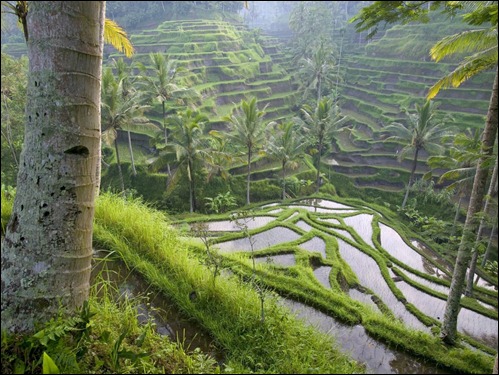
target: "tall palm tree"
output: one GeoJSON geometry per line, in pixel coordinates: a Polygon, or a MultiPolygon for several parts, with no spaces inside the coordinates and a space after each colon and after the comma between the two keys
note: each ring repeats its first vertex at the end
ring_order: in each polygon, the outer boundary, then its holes
{"type": "Polygon", "coordinates": [[[291,121],[280,124],[278,124],[270,138],[267,148],[267,153],[272,157],[280,161],[281,162],[282,178],[282,199],[286,199],[286,188],[285,184],[286,178],[286,172],[287,168],[292,169],[296,169],[299,165],[298,160],[304,156],[305,142],[303,136],[299,133],[295,123],[291,121]]]}
{"type": "Polygon", "coordinates": [[[208,157],[206,136],[204,134],[204,126],[208,120],[206,116],[190,109],[183,111],[168,118],[168,125],[171,130],[171,137],[170,141],[162,151],[160,157],[152,167],[157,167],[162,161],[167,160],[174,155],[178,163],[177,168],[170,182],[172,188],[179,175],[178,171],[185,170],[189,183],[189,200],[191,213],[196,210],[195,179],[195,164],[199,161],[208,157]]]}
{"type": "Polygon", "coordinates": [[[320,47],[315,52],[311,58],[307,57],[301,58],[299,62],[300,68],[297,75],[301,78],[300,90],[303,90],[303,98],[306,99],[310,91],[316,92],[317,102],[320,102],[322,96],[322,92],[331,85],[335,76],[336,76],[332,56],[332,50],[324,45],[324,42],[321,42],[320,47]]]}
{"type": "Polygon", "coordinates": [[[433,169],[442,168],[446,170],[440,177],[438,182],[453,181],[446,188],[446,190],[455,192],[458,197],[458,203],[456,206],[456,212],[453,225],[453,231],[452,235],[454,235],[459,216],[462,200],[465,197],[470,195],[473,185],[473,181],[476,170],[476,165],[480,155],[480,145],[481,147],[480,132],[476,129],[471,131],[468,127],[467,131],[456,134],[446,155],[434,155],[429,157],[427,163],[433,169]]]}
{"type": "MultiPolygon", "coordinates": [[[[131,95],[135,94],[133,85],[138,77],[133,76],[133,65],[128,65],[121,57],[117,60],[113,60],[113,65],[117,75],[118,80],[121,81],[122,97],[125,100],[131,95]]],[[[134,176],[138,173],[136,171],[131,138],[130,129],[127,129],[128,142],[129,150],[131,161],[132,172],[134,176]]]]}
{"type": "Polygon", "coordinates": [[[395,122],[385,128],[386,132],[393,133],[384,141],[396,141],[401,142],[404,146],[397,156],[400,162],[410,151],[414,151],[413,161],[408,183],[402,205],[402,209],[404,209],[407,201],[417,165],[420,150],[425,150],[430,153],[436,153],[443,152],[444,147],[440,142],[443,136],[449,133],[449,129],[448,116],[441,120],[436,119],[436,114],[437,104],[429,100],[422,105],[415,104],[416,112],[411,114],[406,110],[406,114],[408,118],[407,124],[395,122]]]}
{"type": "Polygon", "coordinates": [[[34,1],[30,3],[28,23],[29,39],[28,48],[29,66],[24,146],[19,164],[17,191],[10,220],[1,247],[1,322],[2,330],[13,332],[33,332],[39,323],[44,323],[62,311],[73,312],[88,299],[92,254],[92,239],[96,174],[100,148],[100,95],[99,91],[102,65],[105,1],[34,1]]]}
{"type": "Polygon", "coordinates": [[[246,203],[250,205],[250,187],[251,163],[253,155],[261,149],[264,143],[265,137],[265,131],[266,125],[263,120],[266,106],[262,111],[258,110],[256,97],[254,97],[248,102],[242,99],[240,106],[236,109],[236,113],[229,116],[224,117],[224,121],[228,122],[229,128],[229,138],[234,141],[234,144],[242,146],[246,149],[247,165],[247,192],[246,203]]]}
{"type": "Polygon", "coordinates": [[[235,155],[230,148],[231,143],[225,133],[215,130],[210,131],[208,140],[209,144],[209,148],[208,157],[206,161],[205,167],[207,171],[207,180],[210,181],[215,176],[219,176],[226,182],[230,177],[229,168],[236,162],[244,162],[244,159],[235,155]]]}
{"type": "Polygon", "coordinates": [[[102,100],[101,104],[102,108],[101,114],[102,132],[102,139],[106,144],[110,145],[114,144],[116,155],[122,193],[125,189],[117,139],[118,130],[129,130],[133,129],[137,130],[142,129],[150,131],[154,131],[158,129],[142,114],[149,106],[142,104],[142,93],[132,90],[125,96],[123,96],[123,79],[116,79],[113,74],[111,68],[106,68],[102,76],[102,100]]]}
{"type": "Polygon", "coordinates": [[[476,240],[471,252],[472,254],[467,279],[465,294],[466,296],[471,297],[473,293],[473,281],[476,269],[476,266],[478,258],[478,247],[482,239],[482,234],[484,229],[486,225],[486,217],[491,215],[491,198],[493,194],[497,189],[498,165],[498,158],[496,157],[495,167],[494,167],[491,180],[490,182],[487,196],[485,197],[485,201],[482,215],[476,236],[476,240]]]}
{"type": "Polygon", "coordinates": [[[328,144],[332,143],[334,138],[343,128],[348,119],[348,117],[342,115],[338,106],[331,98],[324,98],[317,102],[317,107],[313,108],[305,103],[301,110],[303,120],[299,118],[294,118],[299,124],[303,124],[306,134],[310,135],[309,140],[311,144],[314,148],[316,168],[316,193],[319,193],[320,183],[320,165],[322,156],[328,144]]]}
{"type": "Polygon", "coordinates": [[[436,96],[440,89],[452,86],[457,87],[463,82],[485,70],[495,69],[496,73],[494,81],[482,139],[481,155],[478,162],[462,237],[459,247],[448,297],[440,336],[444,342],[451,344],[455,342],[457,330],[457,321],[467,268],[469,264],[477,223],[476,214],[482,210],[483,203],[488,175],[487,163],[491,156],[497,136],[498,116],[498,86],[497,63],[498,59],[497,18],[498,4],[494,1],[486,1],[482,2],[462,2],[470,11],[463,17],[466,22],[473,25],[491,24],[488,28],[472,30],[447,37],[438,42],[431,50],[432,58],[437,61],[456,53],[470,53],[458,66],[455,70],[437,82],[429,91],[428,97],[436,96]]]}
{"type": "MultiPolygon", "coordinates": [[[[194,91],[182,86],[178,81],[178,73],[183,70],[177,66],[176,61],[172,60],[166,55],[159,53],[150,53],[149,55],[152,68],[152,75],[147,74],[148,68],[140,63],[137,64],[142,74],[142,78],[145,90],[149,92],[152,96],[160,102],[162,106],[162,125],[164,136],[165,146],[168,142],[167,110],[166,105],[167,101],[174,99],[180,100],[184,104],[184,99],[193,97],[195,95],[194,91]]],[[[167,163],[168,174],[171,175],[170,167],[167,163]]]]}

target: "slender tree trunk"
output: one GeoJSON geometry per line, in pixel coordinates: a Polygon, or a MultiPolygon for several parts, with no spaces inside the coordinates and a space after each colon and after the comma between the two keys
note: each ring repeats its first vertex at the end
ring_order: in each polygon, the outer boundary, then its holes
{"type": "Polygon", "coordinates": [[[322,88],[321,81],[321,77],[319,74],[317,82],[317,103],[319,103],[321,99],[321,92],[322,88]]]}
{"type": "Polygon", "coordinates": [[[445,343],[452,344],[455,342],[457,327],[457,319],[460,307],[460,302],[461,296],[464,286],[464,282],[474,240],[474,232],[477,226],[476,214],[479,212],[482,206],[488,174],[488,170],[484,167],[484,163],[492,155],[493,149],[497,135],[498,117],[498,77],[496,73],[486,121],[486,125],[482,137],[481,156],[477,164],[477,170],[475,175],[473,187],[469,204],[461,242],[459,247],[448,297],[440,337],[445,343]]]}
{"type": "Polygon", "coordinates": [[[498,354],[496,353],[495,361],[492,374],[498,374],[498,354]]]}
{"type": "Polygon", "coordinates": [[[131,158],[131,162],[132,170],[133,175],[136,176],[137,174],[134,161],[133,148],[132,150],[131,136],[130,131],[127,131],[128,139],[128,145],[131,158]]]}
{"type": "Polygon", "coordinates": [[[190,213],[194,212],[196,208],[195,190],[195,185],[193,169],[192,161],[189,158],[188,163],[188,171],[189,187],[190,207],[190,213]]]}
{"type": "MultiPolygon", "coordinates": [[[[163,128],[164,130],[165,146],[168,142],[168,132],[166,124],[166,113],[165,102],[163,99],[162,103],[163,119],[163,128]]],[[[171,170],[170,165],[171,164],[167,163],[167,172],[170,179],[171,176],[171,170]]]]}
{"type": "Polygon", "coordinates": [[[318,153],[317,171],[316,176],[316,191],[314,192],[318,193],[320,188],[320,169],[321,159],[323,144],[323,137],[321,136],[319,140],[318,153]]]}
{"type": "Polygon", "coordinates": [[[457,224],[457,223],[459,219],[461,204],[462,200],[462,196],[460,193],[458,203],[456,209],[456,211],[453,223],[452,231],[451,236],[454,236],[456,232],[457,224]]]}
{"type": "MultiPolygon", "coordinates": [[[[486,263],[490,256],[490,254],[492,250],[492,242],[493,236],[497,229],[497,226],[498,220],[496,216],[496,220],[493,226],[492,230],[490,234],[488,243],[487,248],[485,252],[484,256],[482,260],[481,266],[483,267],[487,264],[486,263]]],[[[477,279],[476,283],[478,281],[477,279]]]]}
{"type": "Polygon", "coordinates": [[[404,209],[408,199],[410,189],[417,165],[418,158],[419,148],[416,148],[412,167],[411,172],[408,183],[406,191],[402,205],[402,209],[404,209]]]}
{"type": "Polygon", "coordinates": [[[124,180],[121,165],[119,153],[117,138],[114,141],[116,153],[118,170],[119,174],[120,183],[121,187],[121,193],[124,193],[125,189],[124,184],[124,180]]]}
{"type": "Polygon", "coordinates": [[[70,311],[81,305],[88,297],[92,254],[92,228],[94,213],[95,178],[99,161],[101,69],[102,63],[102,38],[105,10],[105,1],[32,1],[27,22],[29,29],[28,53],[29,65],[24,148],[21,156],[17,182],[17,192],[11,217],[2,246],[1,259],[2,274],[1,309],[2,328],[12,332],[31,332],[36,323],[46,321],[57,313],[61,307],[70,311]]]}
{"type": "Polygon", "coordinates": [[[248,148],[248,156],[247,161],[248,165],[247,170],[247,195],[246,204],[249,205],[250,203],[250,187],[251,169],[251,163],[252,149],[250,148],[248,148]]]}
{"type": "Polygon", "coordinates": [[[286,196],[285,180],[286,176],[285,169],[286,163],[285,159],[282,163],[282,173],[283,185],[282,196],[282,200],[285,200],[286,196]]]}
{"type": "Polygon", "coordinates": [[[485,203],[483,211],[483,215],[481,219],[474,247],[472,251],[472,256],[467,277],[467,283],[465,293],[466,296],[471,297],[473,293],[473,281],[476,269],[476,265],[478,257],[478,247],[481,240],[482,235],[485,224],[485,216],[489,215],[489,209],[490,205],[491,197],[497,185],[498,159],[496,158],[495,166],[493,172],[491,181],[489,185],[488,193],[485,199],[485,203]]]}

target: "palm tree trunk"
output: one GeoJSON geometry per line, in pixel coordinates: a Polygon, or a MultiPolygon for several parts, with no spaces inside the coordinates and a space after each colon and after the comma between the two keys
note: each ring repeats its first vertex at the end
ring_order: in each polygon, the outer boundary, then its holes
{"type": "Polygon", "coordinates": [[[488,243],[487,248],[485,252],[484,256],[482,260],[481,266],[483,267],[485,266],[487,261],[490,256],[490,255],[492,248],[492,242],[493,236],[496,230],[497,230],[497,226],[498,220],[496,216],[496,220],[493,226],[492,230],[490,234],[488,243]]]}
{"type": "Polygon", "coordinates": [[[88,298],[92,253],[92,229],[94,213],[95,179],[99,159],[100,131],[100,91],[103,44],[102,39],[105,11],[105,1],[34,1],[30,3],[28,24],[30,28],[28,47],[29,66],[24,147],[21,156],[17,180],[17,192],[10,221],[2,244],[1,259],[2,286],[1,291],[1,328],[11,332],[33,332],[35,324],[47,321],[62,310],[73,311],[88,298]]]}
{"type": "Polygon", "coordinates": [[[481,240],[482,235],[485,224],[485,216],[489,214],[489,212],[491,197],[496,188],[497,184],[498,164],[498,160],[496,157],[496,161],[488,191],[485,202],[482,219],[481,217],[479,228],[476,237],[475,245],[472,251],[472,258],[471,260],[467,278],[467,284],[465,292],[465,296],[471,297],[473,293],[473,281],[476,269],[476,265],[478,257],[478,247],[481,240]]]}
{"type": "Polygon", "coordinates": [[[119,174],[120,181],[121,187],[121,193],[123,193],[125,191],[123,175],[120,161],[119,150],[118,146],[117,137],[116,137],[114,141],[116,153],[118,170],[119,174]]]}
{"type": "Polygon", "coordinates": [[[418,158],[419,148],[416,148],[412,167],[411,172],[408,183],[406,191],[402,205],[402,209],[404,209],[408,199],[410,188],[412,184],[413,176],[414,176],[417,165],[418,158]]]}
{"type": "Polygon", "coordinates": [[[131,162],[132,170],[133,175],[136,176],[137,174],[134,161],[133,149],[132,148],[131,138],[130,131],[127,131],[128,139],[128,145],[131,158],[131,162]]]}
{"type": "Polygon", "coordinates": [[[251,160],[252,152],[251,148],[248,148],[248,156],[247,161],[248,165],[247,170],[247,195],[246,204],[249,205],[250,203],[250,185],[251,167],[251,160]]]}
{"type": "Polygon", "coordinates": [[[286,175],[285,171],[286,161],[283,161],[282,164],[282,173],[283,185],[282,196],[282,200],[284,200],[286,196],[285,181],[286,175]]]}
{"type": "Polygon", "coordinates": [[[458,203],[456,209],[455,217],[454,218],[453,225],[452,229],[451,236],[454,236],[456,231],[458,219],[459,219],[461,204],[462,200],[462,196],[460,193],[458,203]]]}
{"type": "Polygon", "coordinates": [[[318,152],[317,166],[316,169],[317,169],[316,176],[316,191],[314,192],[318,193],[320,188],[320,169],[321,159],[323,144],[323,138],[321,137],[319,141],[318,152]]]}
{"type": "Polygon", "coordinates": [[[189,158],[188,163],[188,170],[189,188],[190,208],[190,213],[193,213],[195,210],[195,206],[196,206],[194,189],[195,187],[194,179],[194,175],[192,167],[192,162],[189,158]]]}
{"type": "Polygon", "coordinates": [[[486,125],[482,137],[481,156],[478,162],[470,201],[461,241],[458,251],[449,293],[447,300],[440,336],[445,343],[454,344],[456,336],[457,326],[457,319],[460,307],[460,300],[464,285],[466,272],[471,254],[469,249],[473,246],[474,240],[474,232],[477,226],[476,219],[476,214],[481,210],[488,173],[488,169],[483,165],[492,154],[497,135],[498,117],[498,77],[496,73],[486,121],[486,125]]]}
{"type": "MultiPolygon", "coordinates": [[[[168,142],[168,132],[166,124],[166,114],[165,101],[162,101],[163,122],[164,135],[165,141],[165,146],[168,142]]],[[[167,163],[167,172],[169,177],[171,177],[171,172],[170,165],[171,164],[167,163]]]]}

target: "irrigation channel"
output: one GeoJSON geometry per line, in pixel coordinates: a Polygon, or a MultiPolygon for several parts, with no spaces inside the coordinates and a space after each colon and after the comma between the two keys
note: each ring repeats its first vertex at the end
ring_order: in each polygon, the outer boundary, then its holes
{"type": "MultiPolygon", "coordinates": [[[[445,297],[449,290],[448,283],[436,281],[450,279],[452,265],[425,245],[414,239],[404,239],[397,231],[388,225],[380,213],[368,207],[354,207],[329,200],[309,199],[282,206],[277,203],[265,205],[253,211],[251,215],[233,220],[203,221],[220,254],[251,252],[259,266],[271,269],[284,269],[297,266],[297,252],[303,251],[311,255],[310,266],[317,281],[325,289],[335,293],[331,285],[330,273],[334,265],[330,258],[333,251],[325,240],[333,236],[340,257],[356,275],[359,285],[354,288],[342,288],[352,299],[368,305],[377,311],[380,300],[400,320],[410,328],[430,332],[430,328],[421,322],[394,293],[383,276],[381,267],[386,267],[391,278],[406,300],[428,317],[442,321],[446,302],[445,297]],[[372,251],[382,257],[386,262],[381,264],[368,254],[372,251]],[[239,234],[240,238],[234,239],[234,234],[239,234]]],[[[282,297],[280,301],[299,317],[319,330],[334,336],[340,348],[356,360],[366,364],[367,373],[415,373],[419,374],[446,373],[443,369],[404,352],[393,349],[369,336],[362,325],[349,326],[308,305],[282,297]]],[[[212,346],[208,336],[191,321],[182,318],[169,302],[157,296],[150,304],[142,306],[144,316],[154,315],[160,333],[167,334],[174,340],[178,338],[192,348],[199,347],[223,362],[220,352],[212,346]],[[161,316],[155,308],[168,310],[168,314],[161,316]]],[[[497,308],[483,300],[476,300],[485,308],[490,310],[495,319],[462,306],[458,319],[458,331],[474,340],[497,350],[498,336],[497,308]]],[[[115,262],[113,266],[122,269],[115,275],[128,275],[125,279],[117,280],[122,290],[130,294],[142,294],[149,288],[137,275],[129,274],[124,265],[115,262]]],[[[479,287],[494,290],[493,286],[481,279],[479,287]]],[[[188,224],[193,228],[193,221],[188,224]]]]}

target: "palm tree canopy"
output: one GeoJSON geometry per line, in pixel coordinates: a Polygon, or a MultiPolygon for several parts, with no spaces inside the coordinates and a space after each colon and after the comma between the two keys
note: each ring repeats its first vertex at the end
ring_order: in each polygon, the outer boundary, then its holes
{"type": "Polygon", "coordinates": [[[224,117],[224,121],[228,122],[231,130],[229,138],[233,140],[238,144],[244,145],[249,150],[253,150],[261,145],[265,138],[265,127],[263,123],[263,117],[265,113],[265,109],[261,111],[258,110],[256,98],[252,98],[249,102],[242,100],[239,108],[237,108],[236,113],[229,116],[224,117]]]}
{"type": "Polygon", "coordinates": [[[464,16],[465,21],[473,25],[481,25],[486,22],[491,24],[490,28],[470,30],[455,34],[444,38],[435,44],[432,48],[430,52],[431,57],[437,62],[446,57],[459,53],[469,53],[472,54],[463,59],[456,69],[435,83],[429,90],[426,98],[430,99],[436,96],[441,89],[451,87],[457,87],[467,80],[480,72],[490,69],[496,68],[498,60],[498,35],[497,31],[498,19],[498,5],[496,1],[487,1],[483,2],[463,2],[465,6],[469,7],[471,11],[464,16]]]}
{"type": "Polygon", "coordinates": [[[283,167],[289,167],[293,169],[298,166],[297,160],[303,156],[305,145],[304,137],[297,131],[296,123],[292,122],[285,122],[276,126],[270,138],[267,148],[267,153],[282,163],[283,167]]]}
{"type": "Polygon", "coordinates": [[[342,130],[344,125],[348,121],[348,117],[342,115],[338,106],[331,98],[324,98],[319,101],[318,105],[314,108],[306,104],[301,109],[303,120],[299,118],[295,118],[295,121],[299,123],[303,123],[306,134],[311,136],[309,138],[311,143],[316,144],[322,139],[324,143],[329,142],[338,132],[342,130]]]}
{"type": "Polygon", "coordinates": [[[142,103],[142,93],[133,90],[125,98],[123,95],[123,78],[116,79],[110,67],[104,70],[102,77],[102,96],[101,105],[102,109],[101,113],[102,123],[102,139],[106,144],[111,145],[116,137],[118,129],[125,130],[145,132],[151,134],[157,131],[158,128],[149,121],[143,114],[143,113],[149,106],[142,103]]]}
{"type": "Polygon", "coordinates": [[[415,104],[416,109],[415,113],[410,113],[405,110],[408,120],[407,124],[395,122],[385,128],[386,132],[393,133],[384,142],[393,141],[400,142],[405,145],[399,154],[399,160],[402,160],[409,151],[425,149],[428,153],[441,153],[446,148],[440,142],[443,136],[449,134],[450,130],[450,117],[446,116],[443,120],[437,120],[436,115],[437,104],[431,101],[427,101],[422,105],[415,104]]]}
{"type": "Polygon", "coordinates": [[[468,128],[465,132],[459,133],[454,137],[452,144],[446,155],[435,155],[428,158],[428,164],[432,169],[441,168],[448,170],[442,174],[439,179],[439,183],[450,180],[455,181],[445,188],[451,190],[459,188],[466,190],[470,190],[473,183],[473,179],[476,171],[476,164],[480,157],[481,142],[480,133],[477,129],[473,131],[468,128]]]}

